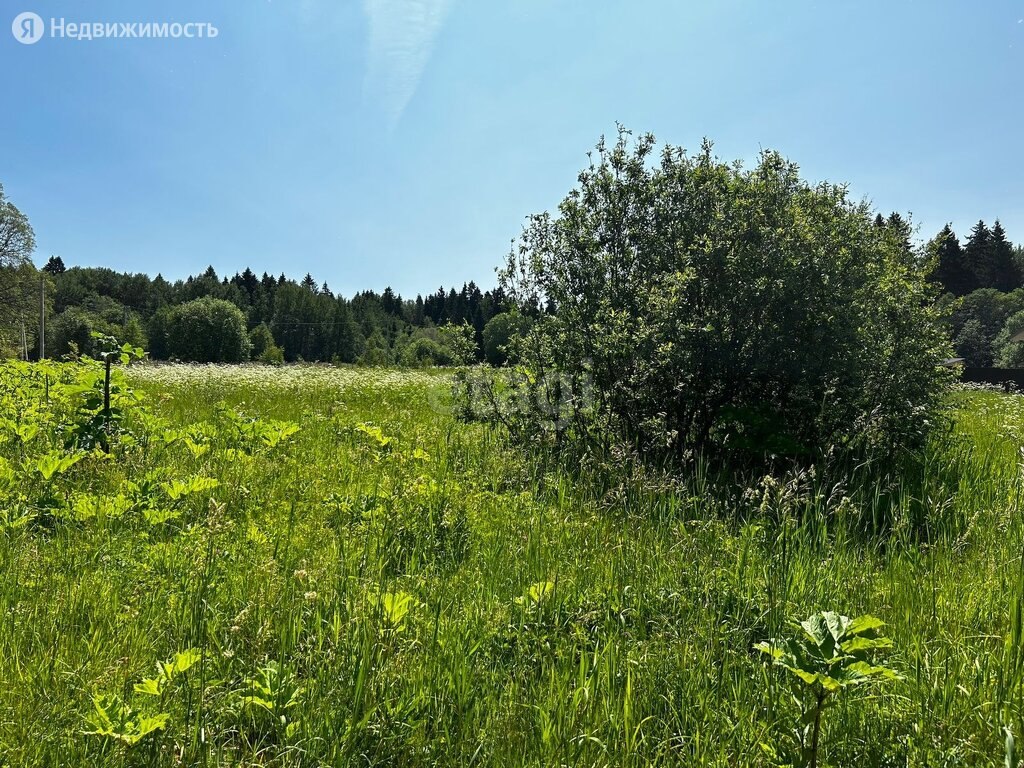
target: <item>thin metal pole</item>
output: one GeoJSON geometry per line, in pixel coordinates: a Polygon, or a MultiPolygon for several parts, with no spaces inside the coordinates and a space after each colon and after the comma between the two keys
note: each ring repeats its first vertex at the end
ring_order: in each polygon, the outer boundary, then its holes
{"type": "Polygon", "coordinates": [[[45,277],[40,274],[40,317],[39,340],[39,360],[42,361],[45,356],[45,277]]]}

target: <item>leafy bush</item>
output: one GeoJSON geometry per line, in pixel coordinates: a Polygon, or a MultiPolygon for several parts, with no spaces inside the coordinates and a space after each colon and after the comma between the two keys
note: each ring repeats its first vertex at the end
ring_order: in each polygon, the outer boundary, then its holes
{"type": "Polygon", "coordinates": [[[447,324],[437,328],[438,342],[447,353],[450,358],[450,364],[457,365],[467,365],[473,363],[476,358],[476,344],[474,330],[467,322],[460,324],[447,324]]]}
{"type": "Polygon", "coordinates": [[[976,319],[972,319],[966,322],[955,338],[954,345],[956,355],[965,359],[967,366],[985,367],[991,364],[991,346],[981,323],[976,319]]]}
{"type": "Polygon", "coordinates": [[[47,350],[50,356],[58,358],[70,353],[75,353],[91,356],[98,352],[98,347],[95,342],[96,334],[103,336],[115,336],[123,342],[139,347],[146,347],[148,342],[146,333],[137,317],[121,308],[115,309],[108,307],[101,311],[94,312],[78,307],[70,307],[47,322],[47,350]]]}
{"type": "Polygon", "coordinates": [[[253,360],[264,363],[279,365],[284,363],[284,356],[283,349],[276,344],[270,328],[265,323],[261,323],[250,332],[249,337],[251,348],[251,356],[253,360]]]}
{"type": "Polygon", "coordinates": [[[996,366],[1003,368],[1024,368],[1024,342],[1016,341],[1010,341],[1012,337],[1024,329],[1024,311],[1020,311],[1008,318],[1005,324],[993,342],[993,349],[996,366]]]}
{"type": "Polygon", "coordinates": [[[515,340],[522,375],[509,378],[509,388],[529,390],[518,400],[541,414],[557,442],[569,437],[620,441],[678,457],[690,453],[808,456],[835,446],[889,452],[921,446],[940,407],[945,375],[935,364],[950,352],[933,292],[915,266],[904,240],[889,228],[873,226],[868,204],[851,202],[844,186],[801,181],[797,166],[773,152],[764,152],[753,170],[718,161],[707,142],[696,156],[667,145],[658,164],[650,163],[656,141],[648,134],[635,141],[622,129],[613,147],[600,142],[593,160],[555,214],[533,215],[501,276],[503,287],[522,312],[535,316],[531,330],[515,340]]]}
{"type": "Polygon", "coordinates": [[[92,354],[93,342],[92,335],[96,326],[95,319],[87,312],[78,308],[69,308],[55,317],[47,330],[49,350],[56,358],[76,349],[79,353],[88,355],[92,354]]]}
{"type": "Polygon", "coordinates": [[[426,367],[449,364],[451,360],[450,354],[436,341],[423,335],[412,340],[403,348],[401,356],[401,363],[406,366],[415,367],[426,367]]]}
{"type": "Polygon", "coordinates": [[[369,366],[380,367],[389,365],[393,362],[390,348],[387,341],[377,328],[365,341],[362,351],[357,360],[357,364],[365,366],[369,366]]]}
{"type": "Polygon", "coordinates": [[[505,312],[494,316],[491,320],[487,322],[482,331],[484,359],[493,366],[504,366],[508,360],[508,351],[514,337],[525,330],[524,317],[515,313],[505,312]]]}
{"type": "Polygon", "coordinates": [[[224,300],[204,297],[173,307],[167,319],[166,345],[169,354],[184,361],[199,362],[240,362],[249,359],[250,343],[244,314],[233,303],[224,300]]]}

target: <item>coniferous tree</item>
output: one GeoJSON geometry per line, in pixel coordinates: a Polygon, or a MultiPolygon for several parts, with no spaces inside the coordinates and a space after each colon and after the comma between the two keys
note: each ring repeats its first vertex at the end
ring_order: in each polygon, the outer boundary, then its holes
{"type": "Polygon", "coordinates": [[[63,274],[66,270],[63,260],[60,256],[51,256],[42,270],[53,275],[63,274]]]}
{"type": "Polygon", "coordinates": [[[1021,277],[1016,263],[1013,245],[1007,238],[1005,231],[997,218],[992,228],[990,236],[990,246],[995,281],[992,287],[1004,292],[1009,292],[1021,286],[1021,277]]]}
{"type": "Polygon", "coordinates": [[[931,264],[930,278],[934,282],[940,283],[946,291],[958,296],[966,295],[975,289],[977,285],[973,272],[957,237],[950,224],[946,224],[940,232],[926,245],[926,252],[931,264]]]}
{"type": "Polygon", "coordinates": [[[911,241],[912,229],[912,225],[910,221],[894,211],[890,215],[886,221],[886,226],[893,236],[898,242],[908,259],[913,259],[913,250],[911,241]]]}
{"type": "Polygon", "coordinates": [[[954,346],[957,356],[964,358],[967,365],[973,367],[986,367],[992,364],[991,340],[986,334],[978,320],[972,319],[965,324],[954,340],[954,346]]]}
{"type": "Polygon", "coordinates": [[[967,263],[974,276],[976,287],[996,287],[998,270],[995,263],[992,245],[992,233],[982,219],[972,229],[964,248],[967,263]]]}

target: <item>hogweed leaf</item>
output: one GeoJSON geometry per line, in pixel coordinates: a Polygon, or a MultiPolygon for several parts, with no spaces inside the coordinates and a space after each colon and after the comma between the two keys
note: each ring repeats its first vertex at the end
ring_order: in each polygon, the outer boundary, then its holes
{"type": "Polygon", "coordinates": [[[93,730],[84,731],[84,734],[109,738],[129,746],[135,745],[148,735],[167,726],[169,715],[165,713],[146,715],[135,711],[117,696],[99,695],[93,697],[93,710],[86,718],[87,722],[93,726],[93,730]]]}
{"type": "Polygon", "coordinates": [[[882,637],[874,638],[862,636],[857,636],[849,640],[842,643],[842,649],[844,653],[851,655],[865,651],[887,649],[891,648],[893,644],[891,639],[887,637],[882,637]]]}
{"type": "Polygon", "coordinates": [[[143,509],[143,516],[147,523],[154,525],[162,524],[181,517],[181,512],[177,510],[163,509],[143,509]]]}
{"type": "Polygon", "coordinates": [[[551,581],[546,580],[533,583],[528,589],[526,595],[516,598],[516,603],[523,604],[529,603],[533,607],[541,604],[553,595],[555,588],[555,583],[551,581]]]}
{"type": "Polygon", "coordinates": [[[161,678],[147,678],[134,685],[134,691],[143,694],[155,696],[159,696],[162,694],[161,685],[161,678]]]}
{"type": "Polygon", "coordinates": [[[405,620],[409,612],[416,604],[415,598],[408,593],[400,591],[384,593],[373,599],[374,604],[382,617],[392,630],[400,630],[404,628],[405,620]]]}
{"type": "Polygon", "coordinates": [[[851,620],[846,630],[846,635],[851,636],[860,635],[867,632],[874,632],[885,626],[885,622],[871,615],[862,615],[851,620]]]}
{"type": "Polygon", "coordinates": [[[202,659],[202,652],[198,649],[194,648],[190,648],[183,651],[176,653],[171,664],[171,666],[175,675],[181,674],[185,672],[202,659]]]}

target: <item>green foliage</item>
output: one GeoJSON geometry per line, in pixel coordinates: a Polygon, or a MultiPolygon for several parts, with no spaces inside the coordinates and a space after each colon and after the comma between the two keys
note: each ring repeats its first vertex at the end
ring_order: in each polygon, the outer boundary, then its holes
{"type": "Polygon", "coordinates": [[[506,312],[494,316],[485,326],[483,330],[483,347],[484,359],[493,366],[501,366],[506,364],[510,347],[513,339],[517,334],[521,335],[526,329],[525,318],[513,312],[506,312]]]}
{"type": "Polygon", "coordinates": [[[540,581],[531,585],[524,596],[515,598],[517,603],[531,607],[539,606],[552,596],[556,586],[554,582],[550,581],[540,581]]]}
{"type": "MultiPolygon", "coordinates": [[[[165,712],[150,714],[137,710],[117,695],[94,695],[92,711],[85,718],[94,730],[84,731],[86,735],[96,736],[118,742],[128,747],[133,747],[150,735],[167,728],[171,716],[165,712]]],[[[133,689],[136,694],[157,698],[159,704],[163,704],[167,695],[181,676],[202,659],[202,653],[194,648],[174,654],[167,662],[157,662],[157,675],[153,678],[147,678],[135,684],[133,689]]]]}
{"type": "Polygon", "coordinates": [[[25,339],[29,360],[38,354],[37,339],[38,338],[40,274],[29,261],[20,262],[15,260],[4,265],[0,259],[0,356],[13,356],[25,359],[25,350],[21,342],[25,339]],[[22,326],[25,332],[22,337],[22,326]]]}
{"type": "Polygon", "coordinates": [[[593,161],[555,215],[534,215],[502,276],[506,291],[524,313],[536,312],[533,328],[515,347],[536,392],[521,399],[543,405],[555,441],[620,442],[676,457],[707,452],[809,456],[834,449],[892,456],[923,445],[938,416],[946,377],[935,365],[950,352],[932,290],[911,261],[901,235],[888,226],[874,227],[868,206],[850,201],[845,187],[803,182],[794,164],[768,151],[751,171],[715,159],[708,144],[695,156],[667,146],[654,166],[655,139],[646,135],[633,142],[623,130],[614,146],[599,144],[593,161]]]}
{"type": "Polygon", "coordinates": [[[51,256],[42,270],[53,275],[57,275],[62,274],[66,271],[66,267],[61,257],[59,256],[51,256]]]}
{"type": "Polygon", "coordinates": [[[63,474],[83,458],[83,454],[73,454],[67,455],[59,451],[52,451],[37,458],[33,465],[26,467],[26,470],[35,470],[41,476],[44,481],[48,482],[56,475],[63,474]]]}
{"type": "Polygon", "coordinates": [[[257,734],[269,733],[282,740],[295,734],[299,725],[292,714],[299,704],[303,688],[297,684],[292,673],[286,670],[276,661],[271,661],[259,669],[255,675],[246,679],[240,693],[238,701],[244,725],[255,729],[257,734]]]}
{"type": "Polygon", "coordinates": [[[991,230],[983,221],[979,221],[972,230],[963,251],[965,260],[973,275],[976,286],[993,288],[1001,292],[1009,292],[1021,287],[1021,276],[1014,255],[1012,244],[1007,240],[1005,232],[997,219],[991,230]]]}
{"type": "Polygon", "coordinates": [[[994,339],[992,347],[996,366],[1003,368],[1024,368],[1024,342],[1018,341],[1011,341],[1012,337],[1024,330],[1024,309],[1014,314],[1007,319],[1002,329],[994,339]]]}
{"type": "MultiPolygon", "coordinates": [[[[409,765],[777,765],[802,759],[785,739],[801,715],[788,695],[794,684],[804,698],[849,675],[806,632],[790,630],[785,617],[828,604],[884,614],[898,648],[891,663],[907,675],[883,688],[856,683],[826,696],[820,763],[837,766],[1001,765],[1024,721],[1024,574],[1019,557],[1024,521],[1018,512],[1024,399],[983,391],[954,392],[954,432],[931,443],[919,474],[895,473],[881,481],[824,464],[813,472],[722,478],[704,464],[663,474],[620,455],[568,471],[508,444],[499,431],[457,421],[446,408],[450,373],[323,366],[123,366],[112,343],[111,407],[122,412],[106,451],[82,448],[67,439],[86,400],[102,399],[103,361],[0,363],[0,602],[8,619],[0,629],[0,762],[22,766],[409,765]],[[826,675],[811,685],[784,667],[767,666],[752,645],[767,636],[810,645],[824,665],[789,664],[826,675]],[[865,535],[863,520],[896,516],[888,536],[865,535]],[[37,468],[81,457],[46,480],[37,468]],[[907,522],[921,514],[928,523],[919,536],[907,522]]],[[[845,657],[860,653],[847,623],[839,644],[845,657]]]]}
{"type": "Polygon", "coordinates": [[[401,357],[401,364],[408,367],[429,367],[449,364],[451,360],[450,352],[433,339],[424,336],[420,336],[411,340],[402,350],[401,357]]]}
{"type": "Polygon", "coordinates": [[[234,304],[220,299],[204,297],[172,308],[168,318],[167,333],[167,354],[184,361],[197,362],[242,362],[249,358],[250,344],[244,315],[234,304]]]}
{"type": "Polygon", "coordinates": [[[958,296],[965,296],[979,287],[978,281],[957,237],[950,224],[946,224],[943,228],[925,247],[925,256],[930,279],[941,285],[942,289],[958,296]]]}
{"type": "Polygon", "coordinates": [[[954,347],[956,355],[963,358],[968,366],[985,367],[991,365],[992,361],[991,339],[987,337],[985,330],[980,321],[972,318],[964,324],[954,341],[954,347]]]}
{"type": "Polygon", "coordinates": [[[2,184],[0,184],[0,268],[16,267],[28,262],[35,248],[34,232],[26,217],[5,195],[2,184]]]}
{"type": "Polygon", "coordinates": [[[845,689],[877,680],[898,680],[899,676],[891,669],[875,661],[876,654],[892,648],[892,641],[879,632],[885,623],[872,616],[866,615],[852,619],[834,612],[828,611],[815,614],[795,625],[796,636],[757,643],[754,648],[771,657],[774,664],[786,670],[794,684],[794,698],[801,710],[800,726],[796,733],[800,751],[799,765],[817,766],[822,712],[845,689]]]}
{"type": "Polygon", "coordinates": [[[169,717],[165,712],[154,715],[146,715],[133,709],[116,696],[99,695],[93,698],[93,710],[87,718],[87,722],[92,726],[93,730],[85,731],[84,734],[110,739],[128,746],[134,746],[151,734],[166,728],[169,717]]]}
{"type": "Polygon", "coordinates": [[[262,323],[250,332],[251,356],[254,361],[276,365],[284,364],[284,353],[282,348],[276,345],[270,329],[266,323],[262,323]]]}
{"type": "Polygon", "coordinates": [[[387,341],[379,330],[375,330],[366,340],[362,353],[357,361],[360,365],[378,367],[389,365],[392,363],[392,355],[387,341]]]}
{"type": "Polygon", "coordinates": [[[411,609],[415,607],[416,602],[412,595],[405,592],[387,592],[375,597],[372,602],[381,622],[380,627],[382,632],[399,632],[404,630],[406,626],[406,620],[411,609]]]}
{"type": "Polygon", "coordinates": [[[448,324],[438,328],[438,343],[445,352],[448,359],[453,365],[468,365],[476,360],[476,345],[473,328],[467,323],[461,324],[448,324]]]}
{"type": "Polygon", "coordinates": [[[1011,315],[1024,310],[1024,290],[1018,289],[1009,293],[1003,293],[991,288],[981,288],[965,296],[955,307],[952,318],[953,333],[958,354],[969,359],[973,365],[992,366],[997,352],[993,343],[1011,315]]]}
{"type": "Polygon", "coordinates": [[[831,611],[825,611],[793,624],[798,633],[794,637],[757,643],[755,647],[772,658],[773,663],[784,668],[810,690],[816,699],[838,692],[848,687],[868,682],[875,678],[897,679],[897,675],[890,668],[872,663],[875,652],[892,648],[892,641],[879,632],[885,623],[873,616],[865,615],[853,619],[831,611]]]}
{"type": "Polygon", "coordinates": [[[177,679],[202,659],[202,654],[199,650],[192,648],[175,654],[172,658],[165,662],[157,661],[157,675],[153,678],[147,678],[134,685],[134,692],[157,697],[164,696],[177,679]]]}

